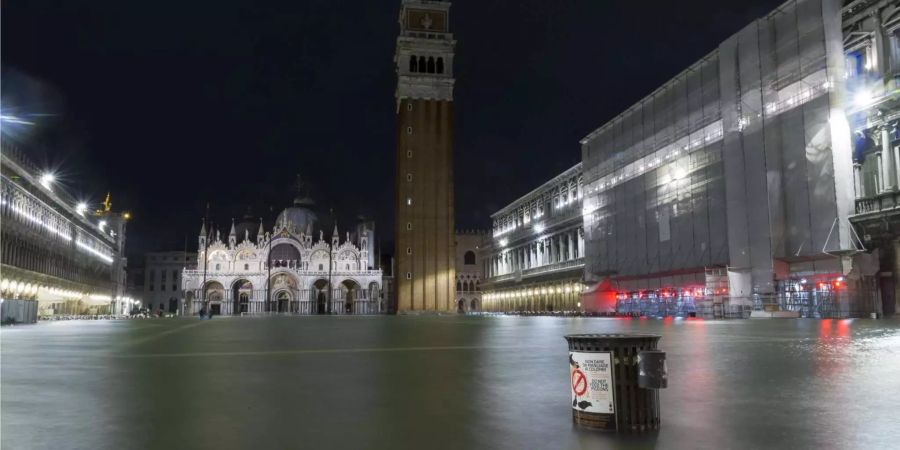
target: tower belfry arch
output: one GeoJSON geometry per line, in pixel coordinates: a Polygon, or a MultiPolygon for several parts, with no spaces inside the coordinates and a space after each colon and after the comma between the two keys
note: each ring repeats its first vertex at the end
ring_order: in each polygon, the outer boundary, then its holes
{"type": "Polygon", "coordinates": [[[453,192],[453,64],[455,41],[449,27],[450,1],[402,0],[400,12],[400,34],[396,41],[395,59],[398,82],[396,91],[397,115],[396,185],[395,202],[397,264],[395,277],[397,283],[395,308],[398,312],[415,311],[453,311],[455,307],[454,201],[453,192]]]}

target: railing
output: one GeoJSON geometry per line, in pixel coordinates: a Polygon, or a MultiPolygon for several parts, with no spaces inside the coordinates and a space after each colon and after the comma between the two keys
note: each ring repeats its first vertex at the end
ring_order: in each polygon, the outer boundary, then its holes
{"type": "Polygon", "coordinates": [[[554,227],[576,218],[580,219],[583,213],[582,206],[584,201],[580,198],[558,208],[551,206],[551,212],[545,212],[541,217],[529,219],[529,222],[522,225],[517,228],[492,235],[495,240],[505,239],[511,243],[516,241],[524,237],[530,237],[535,234],[534,225],[541,224],[544,229],[544,234],[553,234],[554,227]]]}
{"type": "MultiPolygon", "coordinates": [[[[584,267],[584,261],[583,257],[572,260],[563,261],[525,269],[521,271],[521,277],[524,278],[553,272],[557,272],[577,268],[584,267]]],[[[514,272],[493,277],[487,279],[488,282],[501,282],[519,278],[519,271],[514,271],[514,272]]]]}
{"type": "Polygon", "coordinates": [[[861,198],[856,199],[856,214],[864,214],[875,213],[894,209],[900,206],[900,192],[894,191],[892,192],[886,192],[874,196],[861,198]]]}
{"type": "MultiPolygon", "coordinates": [[[[273,268],[273,275],[287,271],[300,275],[307,276],[316,276],[328,278],[329,271],[305,270],[294,268],[280,268],[273,268]]],[[[351,270],[335,270],[331,272],[331,277],[342,276],[382,276],[381,270],[361,270],[357,271],[351,270]]],[[[206,271],[207,277],[216,276],[248,276],[259,273],[259,271],[220,271],[215,271],[209,268],[206,271]]],[[[202,276],[204,272],[202,269],[186,269],[183,276],[202,276]]],[[[263,267],[263,271],[268,270],[263,267]]]]}

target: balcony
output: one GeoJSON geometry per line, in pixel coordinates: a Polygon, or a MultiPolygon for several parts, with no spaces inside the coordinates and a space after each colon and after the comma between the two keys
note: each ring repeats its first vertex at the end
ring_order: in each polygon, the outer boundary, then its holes
{"type": "MultiPolygon", "coordinates": [[[[576,258],[578,259],[564,261],[521,270],[521,279],[558,272],[563,272],[571,270],[584,268],[584,258],[576,258]]],[[[520,275],[517,270],[516,272],[501,275],[487,279],[488,282],[493,283],[501,282],[519,279],[520,275]]]]}
{"type": "Polygon", "coordinates": [[[858,198],[855,202],[855,211],[857,216],[875,214],[889,212],[895,212],[900,206],[900,192],[894,191],[883,193],[869,197],[858,198]]]}

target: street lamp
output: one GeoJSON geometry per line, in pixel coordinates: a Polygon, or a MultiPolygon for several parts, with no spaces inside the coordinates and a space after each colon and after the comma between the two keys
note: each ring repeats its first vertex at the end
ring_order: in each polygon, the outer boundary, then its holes
{"type": "Polygon", "coordinates": [[[52,190],[51,187],[52,183],[54,183],[56,179],[54,174],[50,172],[45,172],[47,173],[42,174],[39,180],[40,184],[47,190],[52,190]]]}

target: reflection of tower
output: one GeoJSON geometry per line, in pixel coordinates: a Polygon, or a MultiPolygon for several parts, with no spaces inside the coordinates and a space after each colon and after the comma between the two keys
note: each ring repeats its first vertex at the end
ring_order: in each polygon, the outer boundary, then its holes
{"type": "Polygon", "coordinates": [[[400,13],[401,31],[396,43],[395,58],[398,81],[396,93],[397,107],[397,171],[395,204],[396,216],[397,311],[447,311],[453,308],[455,284],[452,127],[454,77],[452,72],[455,42],[449,30],[449,2],[417,0],[403,0],[400,13]]]}

